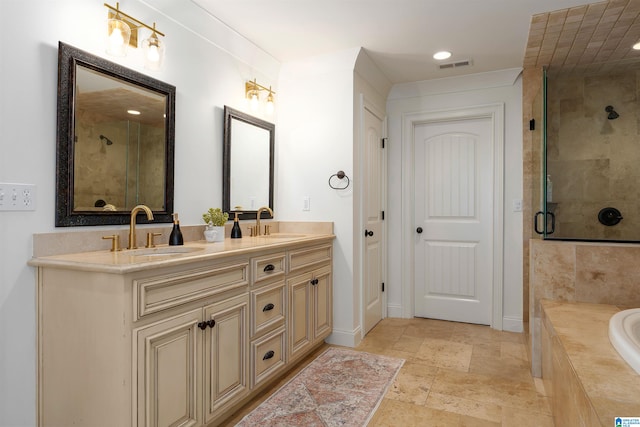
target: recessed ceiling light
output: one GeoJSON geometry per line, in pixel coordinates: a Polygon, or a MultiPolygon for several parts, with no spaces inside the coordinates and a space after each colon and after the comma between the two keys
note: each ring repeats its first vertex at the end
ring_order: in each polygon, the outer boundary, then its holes
{"type": "Polygon", "coordinates": [[[640,50],[640,41],[639,41],[635,43],[632,47],[634,50],[640,50]]]}
{"type": "Polygon", "coordinates": [[[141,113],[140,111],[134,110],[127,110],[128,113],[132,115],[140,115],[141,113]]]}
{"type": "Polygon", "coordinates": [[[452,53],[448,51],[439,51],[433,55],[433,58],[437,60],[442,60],[450,58],[452,55],[452,53]]]}

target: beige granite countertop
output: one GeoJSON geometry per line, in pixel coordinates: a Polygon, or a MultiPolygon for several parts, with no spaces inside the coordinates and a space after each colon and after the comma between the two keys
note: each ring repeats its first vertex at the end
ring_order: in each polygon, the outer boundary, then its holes
{"type": "Polygon", "coordinates": [[[330,242],[336,237],[332,234],[288,233],[276,233],[270,236],[246,237],[238,239],[225,238],[223,242],[208,243],[204,240],[185,243],[182,247],[169,247],[165,245],[156,245],[161,250],[170,250],[170,248],[191,248],[193,252],[168,254],[144,255],[144,248],[114,252],[107,250],[81,252],[35,257],[27,263],[32,266],[60,268],[121,274],[200,261],[212,260],[231,256],[256,253],[264,250],[285,249],[303,244],[330,242]]]}
{"type": "Polygon", "coordinates": [[[541,303],[545,318],[545,324],[551,327],[559,339],[582,386],[603,426],[613,425],[614,416],[640,417],[640,377],[620,356],[609,341],[608,334],[609,319],[620,310],[617,306],[603,304],[581,303],[542,300],[541,303]]]}

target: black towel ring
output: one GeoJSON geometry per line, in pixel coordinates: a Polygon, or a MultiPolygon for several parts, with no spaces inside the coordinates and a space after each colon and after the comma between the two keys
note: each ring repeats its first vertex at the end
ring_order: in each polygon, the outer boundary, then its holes
{"type": "Polygon", "coordinates": [[[329,179],[329,184],[330,188],[339,190],[346,189],[350,184],[350,180],[348,176],[346,175],[344,171],[340,170],[335,174],[331,175],[329,179]],[[332,184],[332,180],[335,176],[336,177],[340,180],[346,179],[347,180],[345,185],[340,187],[341,186],[336,186],[332,184]]]}

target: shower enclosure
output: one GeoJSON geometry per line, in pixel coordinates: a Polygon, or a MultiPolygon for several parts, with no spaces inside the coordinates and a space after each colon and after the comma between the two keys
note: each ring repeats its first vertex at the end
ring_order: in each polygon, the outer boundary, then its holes
{"type": "Polygon", "coordinates": [[[105,210],[129,211],[135,206],[142,203],[154,209],[161,209],[165,200],[162,191],[164,187],[164,130],[155,126],[150,126],[130,120],[108,121],[89,121],[80,120],[76,125],[76,137],[74,155],[76,167],[74,171],[74,210],[82,211],[105,210]]]}
{"type": "Polygon", "coordinates": [[[543,167],[541,184],[542,206],[535,219],[535,229],[547,239],[598,241],[640,241],[640,111],[637,100],[640,90],[639,72],[631,69],[605,73],[589,72],[554,73],[545,69],[544,80],[543,167]]]}

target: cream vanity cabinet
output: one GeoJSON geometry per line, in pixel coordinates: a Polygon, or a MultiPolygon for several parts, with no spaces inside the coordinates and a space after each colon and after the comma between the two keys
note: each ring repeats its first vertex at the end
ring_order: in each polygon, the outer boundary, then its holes
{"type": "MultiPolygon", "coordinates": [[[[209,257],[186,257],[178,262],[149,261],[129,265],[124,261],[109,265],[54,262],[41,257],[30,263],[38,267],[38,425],[43,426],[192,426],[217,425],[262,389],[272,383],[290,367],[291,363],[320,343],[331,333],[331,236],[323,239],[264,247],[209,257]]],[[[110,257],[128,257],[124,253],[104,255],[110,257]]]]}
{"type": "Polygon", "coordinates": [[[287,281],[289,296],[288,328],[289,334],[289,357],[293,360],[305,354],[319,342],[323,340],[332,332],[332,272],[331,268],[332,248],[329,244],[315,247],[288,251],[288,258],[289,274],[287,281]]]}

